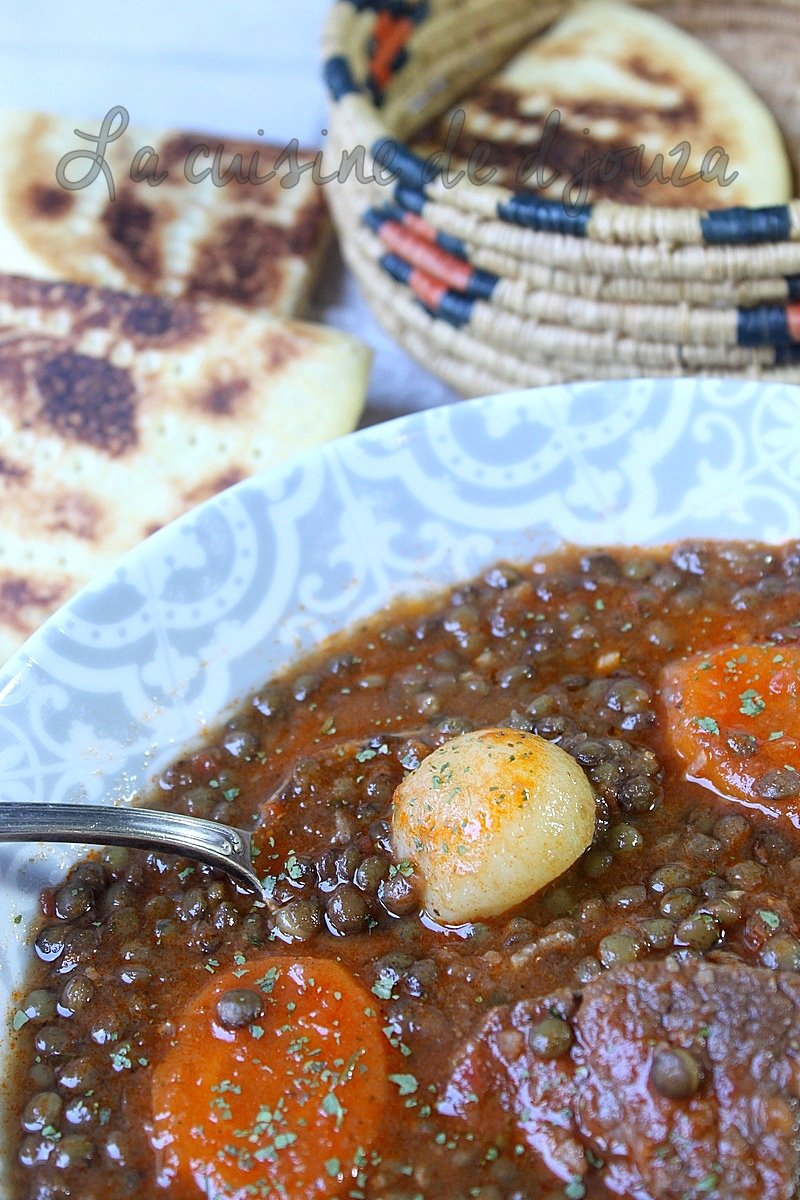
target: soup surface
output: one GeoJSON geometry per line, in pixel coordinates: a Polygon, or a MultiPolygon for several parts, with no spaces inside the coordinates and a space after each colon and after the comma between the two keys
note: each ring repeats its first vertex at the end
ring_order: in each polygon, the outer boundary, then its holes
{"type": "MultiPolygon", "coordinates": [[[[583,1196],[788,1198],[795,1196],[800,1155],[800,547],[702,543],[656,551],[568,550],[522,567],[498,565],[480,578],[421,604],[398,606],[262,688],[204,748],[172,766],[158,782],[152,804],[253,828],[266,897],[257,901],[210,868],[113,848],[76,866],[61,886],[43,894],[26,987],[11,1018],[18,1036],[9,1116],[17,1200],[333,1197],[351,1200],[581,1200],[583,1196]],[[589,782],[595,805],[592,843],[564,874],[500,914],[446,926],[425,905],[426,881],[419,862],[393,854],[393,795],[431,753],[486,727],[531,734],[560,748],[589,782]]],[[[499,850],[484,857],[483,895],[502,897],[510,864],[499,850]]],[[[439,850],[456,880],[466,849],[455,840],[439,850]]],[[[540,875],[539,850],[529,846],[532,880],[540,875]]],[[[464,823],[463,842],[484,836],[464,823]]]]}

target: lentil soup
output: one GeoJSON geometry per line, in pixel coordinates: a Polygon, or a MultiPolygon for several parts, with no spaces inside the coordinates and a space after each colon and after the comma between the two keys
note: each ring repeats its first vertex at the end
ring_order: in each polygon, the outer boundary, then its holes
{"type": "Polygon", "coordinates": [[[176,763],[157,781],[152,804],[253,828],[266,898],[258,901],[210,868],[156,855],[112,849],[77,864],[59,887],[43,893],[26,987],[12,1016],[17,1035],[8,1137],[15,1150],[15,1200],[330,1197],[355,1200],[581,1200],[583,1196],[777,1198],[796,1196],[800,1151],[800,544],[687,543],[657,551],[568,549],[525,566],[497,565],[480,578],[422,603],[404,604],[341,637],[253,696],[205,747],[176,763]],[[552,774],[521,788],[520,805],[473,786],[469,819],[458,816],[466,788],[447,790],[460,753],[477,753],[473,733],[486,730],[518,770],[517,745],[535,747],[544,771],[563,768],[564,824],[571,825],[575,795],[590,796],[591,820],[548,873],[549,844],[565,830],[537,821],[553,793],[552,774]],[[454,810],[452,842],[412,838],[401,856],[396,825],[403,795],[413,819],[436,808],[441,790],[454,810]],[[458,890],[464,859],[485,847],[478,898],[458,890]],[[431,899],[434,871],[451,910],[447,922],[431,899]],[[421,780],[431,791],[429,803],[412,790],[421,780]]]}

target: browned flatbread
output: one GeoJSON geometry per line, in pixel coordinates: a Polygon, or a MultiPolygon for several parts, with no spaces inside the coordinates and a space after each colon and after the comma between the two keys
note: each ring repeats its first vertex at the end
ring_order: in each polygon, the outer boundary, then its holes
{"type": "Polygon", "coordinates": [[[0,659],[4,659],[64,600],[140,540],[199,501],[249,475],[353,428],[363,406],[370,354],[357,340],[328,328],[244,311],[228,304],[180,301],[0,275],[0,659]]]}
{"type": "Polygon", "coordinates": [[[465,169],[471,158],[479,180],[494,172],[491,182],[575,204],[608,200],[631,204],[709,208],[739,205],[753,206],[785,203],[792,195],[791,167],[776,120],[746,82],[698,41],[656,14],[613,0],[584,0],[431,128],[424,132],[415,148],[424,158],[442,148],[451,132],[452,172],[465,169]],[[717,146],[727,155],[727,166],[718,154],[705,158],[717,146]]]}
{"type": "MultiPolygon", "coordinates": [[[[0,113],[0,271],[182,298],[224,300],[289,316],[300,313],[321,262],[330,229],[323,193],[306,170],[290,188],[291,158],[276,167],[284,147],[206,135],[127,128],[121,137],[108,143],[104,156],[116,196],[112,201],[104,172],[78,191],[58,184],[56,167],[71,151],[85,154],[63,168],[67,181],[87,180],[95,145],[77,136],[75,129],[98,135],[101,121],[78,121],[42,113],[13,111],[0,113]],[[210,175],[197,183],[188,181],[212,166],[217,147],[222,147],[218,180],[231,173],[231,181],[218,187],[210,175]],[[144,153],[137,162],[141,175],[167,173],[163,181],[152,187],[147,178],[130,178],[135,155],[149,146],[158,158],[144,153]],[[237,172],[257,182],[238,182],[237,172]],[[276,178],[258,182],[272,170],[276,178]]],[[[298,151],[298,167],[313,160],[310,152],[298,151]]]]}

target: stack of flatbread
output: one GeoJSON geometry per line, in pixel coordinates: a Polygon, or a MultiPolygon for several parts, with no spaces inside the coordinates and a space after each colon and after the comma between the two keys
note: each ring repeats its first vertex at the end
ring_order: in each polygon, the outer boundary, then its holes
{"type": "Polygon", "coordinates": [[[104,124],[22,111],[0,114],[0,270],[43,278],[62,279],[177,298],[223,300],[290,316],[301,312],[317,272],[331,231],[324,196],[311,175],[312,153],[203,134],[161,132],[127,126],[121,109],[118,119],[107,120],[101,167],[92,164],[99,145],[78,134],[99,138],[104,124]]]}
{"type": "Polygon", "coordinates": [[[369,363],[368,353],[356,340],[319,325],[291,321],[212,302],[172,301],[75,285],[0,276],[0,659],[8,655],[62,602],[130,547],[199,501],[257,471],[352,428],[361,409],[369,363]]]}
{"type": "MultiPolygon", "coordinates": [[[[329,229],[324,199],[308,172],[294,172],[294,187],[281,186],[294,165],[290,159],[273,181],[218,184],[227,173],[262,177],[275,167],[281,148],[225,140],[218,154],[217,181],[189,182],[212,163],[220,139],[130,129],[107,145],[104,158],[116,196],[112,201],[104,171],[83,189],[60,186],[55,168],[67,153],[96,148],[76,137],[75,128],[97,133],[99,125],[28,113],[14,113],[0,119],[0,662],[71,594],[140,540],[196,503],[247,476],[355,427],[366,393],[370,354],[353,337],[289,318],[300,311],[318,270],[329,229]],[[138,160],[159,182],[131,178],[131,163],[145,146],[153,153],[138,160]]],[[[84,158],[66,166],[66,179],[84,178],[91,160],[84,158]]],[[[300,153],[294,167],[309,160],[300,153]]]]}
{"type": "Polygon", "coordinates": [[[493,183],[575,204],[608,200],[629,204],[710,208],[738,205],[754,206],[784,203],[792,197],[792,173],[776,118],[741,77],[692,36],[653,13],[613,0],[584,0],[421,136],[415,150],[424,157],[448,148],[453,172],[467,168],[471,158],[478,180],[493,172],[493,183]]]}

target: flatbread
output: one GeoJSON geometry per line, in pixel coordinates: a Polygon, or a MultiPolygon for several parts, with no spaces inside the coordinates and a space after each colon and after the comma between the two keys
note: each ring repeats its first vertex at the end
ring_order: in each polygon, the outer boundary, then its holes
{"type": "Polygon", "coordinates": [[[585,0],[423,135],[415,149],[424,156],[445,145],[448,127],[459,109],[464,111],[464,128],[455,145],[453,170],[464,166],[480,144],[490,146],[482,170],[496,168],[495,183],[556,198],[566,195],[573,202],[613,200],[621,203],[708,208],[786,203],[792,196],[791,169],[780,130],[772,114],[742,78],[690,35],[654,14],[614,0],[585,0]],[[719,174],[739,176],[725,187],[713,179],[677,186],[675,174],[680,159],[669,152],[688,141],[692,153],[680,172],[684,180],[703,169],[703,157],[717,145],[726,152],[730,166],[719,174]],[[642,182],[656,155],[663,156],[663,173],[671,183],[642,182]],[[546,130],[547,117],[557,111],[561,119],[554,136],[546,130]],[[633,150],[621,158],[619,151],[645,146],[637,173],[633,150]],[[586,173],[586,154],[595,166],[586,173]]]}
{"type": "MultiPolygon", "coordinates": [[[[308,171],[292,174],[292,157],[279,164],[283,147],[200,134],[129,128],[117,139],[108,142],[104,156],[115,194],[112,201],[104,172],[96,168],[96,178],[77,191],[58,185],[57,168],[67,154],[79,151],[83,156],[63,165],[64,177],[73,183],[89,179],[96,144],[78,137],[75,130],[98,135],[100,120],[75,120],[37,112],[0,111],[0,271],[180,298],[223,300],[290,316],[301,312],[320,265],[330,229],[324,196],[308,171]],[[210,174],[198,183],[188,181],[209,169],[220,146],[220,181],[231,168],[258,181],[274,170],[275,178],[266,182],[230,182],[218,187],[210,174]],[[167,176],[155,186],[147,180],[163,173],[167,176]]],[[[297,152],[297,167],[313,160],[310,152],[297,152]]]]}
{"type": "Polygon", "coordinates": [[[178,301],[0,275],[0,659],[5,659],[54,609],[130,547],[201,500],[247,476],[353,428],[363,405],[370,353],[353,338],[325,327],[246,312],[226,304],[178,301]]]}

